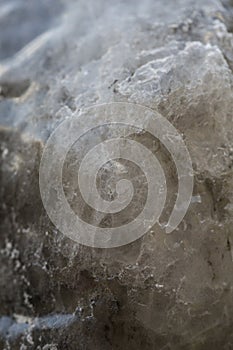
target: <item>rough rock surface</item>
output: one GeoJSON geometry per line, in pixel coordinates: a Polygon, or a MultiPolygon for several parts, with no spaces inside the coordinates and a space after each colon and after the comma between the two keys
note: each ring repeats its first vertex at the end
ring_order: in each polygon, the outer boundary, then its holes
{"type": "MultiPolygon", "coordinates": [[[[126,1],[60,1],[12,1],[0,0],[0,103],[1,177],[0,202],[1,228],[0,253],[0,349],[124,350],[138,349],[171,350],[222,350],[233,349],[233,129],[232,125],[233,97],[232,89],[233,53],[233,4],[229,1],[200,0],[126,1]],[[185,218],[176,231],[169,236],[156,227],[141,239],[127,246],[109,250],[93,249],[76,244],[57,231],[48,218],[40,200],[38,170],[44,143],[56,126],[72,113],[94,104],[115,101],[138,103],[158,111],[164,116],[183,134],[192,159],[195,172],[195,186],[191,205],[185,218]]],[[[176,187],[170,159],[164,154],[163,166],[171,176],[169,184],[171,193],[176,187]]],[[[140,137],[150,143],[148,134],[140,137]]]]}

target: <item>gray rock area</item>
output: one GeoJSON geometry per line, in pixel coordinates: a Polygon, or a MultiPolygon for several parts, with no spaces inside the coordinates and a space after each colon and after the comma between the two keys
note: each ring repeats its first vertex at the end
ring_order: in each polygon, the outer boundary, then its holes
{"type": "MultiPolygon", "coordinates": [[[[0,349],[25,350],[132,350],[233,350],[233,92],[233,1],[207,0],[96,0],[40,0],[0,0],[0,216],[1,220],[0,243],[0,349]],[[41,201],[39,186],[39,165],[45,142],[53,130],[66,118],[92,105],[111,102],[127,102],[139,104],[157,111],[170,121],[183,136],[193,162],[194,186],[192,201],[184,220],[172,234],[166,234],[158,224],[140,239],[128,245],[111,249],[97,249],[79,245],[60,233],[49,219],[41,201]]],[[[176,173],[170,157],[159,143],[154,151],[158,152],[167,176],[170,198],[164,218],[174,202],[173,194],[177,191],[176,173]]],[[[152,148],[152,140],[147,133],[138,133],[137,138],[152,148]]],[[[111,174],[115,164],[109,164],[107,171],[111,174]]]]}

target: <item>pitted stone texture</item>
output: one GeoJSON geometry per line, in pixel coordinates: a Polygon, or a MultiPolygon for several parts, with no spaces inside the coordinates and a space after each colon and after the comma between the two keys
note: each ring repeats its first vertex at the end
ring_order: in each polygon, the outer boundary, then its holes
{"type": "MultiPolygon", "coordinates": [[[[232,113],[233,109],[232,78],[233,57],[232,12],[230,1],[166,1],[69,1],[59,4],[54,2],[38,4],[29,5],[24,1],[0,1],[3,28],[0,32],[1,57],[0,64],[1,180],[0,294],[0,349],[61,349],[77,350],[167,349],[224,350],[233,348],[232,328],[233,324],[233,238],[232,234],[233,216],[233,177],[232,173],[233,151],[232,113]],[[191,206],[184,220],[172,235],[167,235],[156,226],[140,240],[122,248],[107,250],[96,250],[77,245],[60,234],[48,219],[41,202],[38,181],[38,168],[45,141],[58,124],[73,113],[93,104],[120,101],[138,103],[159,111],[182,133],[192,158],[195,174],[195,185],[191,206]],[[29,15],[24,19],[23,14],[26,9],[29,15]],[[26,24],[17,32],[22,21],[26,24]],[[6,28],[11,23],[11,31],[6,28]]],[[[168,153],[157,143],[154,151],[159,153],[161,162],[168,177],[169,193],[175,193],[177,189],[176,174],[168,153]]],[[[147,134],[138,134],[136,139],[150,146],[152,141],[147,134]]]]}

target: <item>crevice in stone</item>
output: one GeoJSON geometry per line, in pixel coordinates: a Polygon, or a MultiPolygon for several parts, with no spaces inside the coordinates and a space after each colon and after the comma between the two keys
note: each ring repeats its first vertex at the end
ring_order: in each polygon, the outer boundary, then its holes
{"type": "Polygon", "coordinates": [[[1,82],[0,85],[0,98],[16,98],[22,96],[28,89],[30,85],[30,80],[26,79],[25,80],[9,82],[1,82]]]}

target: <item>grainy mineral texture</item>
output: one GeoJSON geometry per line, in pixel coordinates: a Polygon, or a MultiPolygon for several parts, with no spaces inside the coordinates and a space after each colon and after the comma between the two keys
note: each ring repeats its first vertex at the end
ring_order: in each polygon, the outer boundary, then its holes
{"type": "MultiPolygon", "coordinates": [[[[25,350],[161,350],[233,350],[233,81],[233,1],[207,0],[124,0],[120,1],[106,0],[49,0],[0,0],[0,158],[1,166],[0,211],[1,221],[0,244],[0,349],[25,350]],[[98,249],[80,245],[62,234],[50,221],[41,201],[39,186],[39,165],[45,142],[56,127],[66,118],[92,105],[112,102],[128,102],[142,105],[162,114],[183,136],[192,160],[194,172],[194,189],[191,203],[185,218],[172,234],[166,234],[160,225],[156,225],[140,239],[128,245],[111,249],[98,249]]],[[[147,133],[139,132],[134,138],[141,141],[157,154],[166,173],[170,198],[167,204],[168,213],[172,206],[177,188],[176,172],[170,156],[159,142],[153,141],[147,133]]],[[[99,176],[100,191],[107,199],[106,178],[112,178],[116,172],[118,178],[126,165],[115,161],[108,163],[99,176]]],[[[137,208],[135,204],[122,220],[130,220],[137,208]]],[[[101,226],[112,224],[111,215],[102,219],[101,226]]],[[[142,205],[146,189],[142,188],[137,197],[142,205]]],[[[69,186],[69,175],[64,170],[64,182],[69,186]]],[[[92,143],[98,138],[96,132],[89,136],[92,143]]],[[[90,217],[88,209],[84,207],[84,216],[90,217]]],[[[136,169],[128,173],[134,176],[136,169]]]]}

